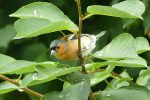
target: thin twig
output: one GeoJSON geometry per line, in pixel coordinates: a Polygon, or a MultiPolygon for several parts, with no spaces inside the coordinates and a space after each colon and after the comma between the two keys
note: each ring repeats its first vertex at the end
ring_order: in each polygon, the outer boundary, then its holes
{"type": "Polygon", "coordinates": [[[65,33],[62,31],[59,32],[64,36],[65,36],[65,33]]]}
{"type": "MultiPolygon", "coordinates": [[[[111,75],[115,77],[117,77],[121,79],[123,78],[125,77],[123,77],[118,74],[114,72],[111,72],[111,75]]],[[[126,80],[131,84],[136,84],[131,80],[126,80]]]]}
{"type": "Polygon", "coordinates": [[[82,66],[82,72],[87,73],[87,72],[84,65],[83,66],[84,58],[82,57],[81,46],[81,39],[82,25],[82,19],[83,17],[81,9],[81,4],[80,0],[76,0],[78,9],[79,21],[79,26],[78,24],[79,30],[77,34],[78,38],[78,55],[80,63],[80,66],[82,66]]]}
{"type": "MultiPolygon", "coordinates": [[[[80,62],[80,66],[82,66],[82,72],[87,74],[87,72],[84,65],[83,66],[84,60],[83,56],[82,58],[81,45],[81,39],[82,27],[82,23],[83,17],[81,9],[81,4],[80,0],[76,0],[77,5],[78,9],[79,21],[79,26],[78,24],[79,30],[77,33],[78,39],[78,55],[80,62]]],[[[90,92],[89,99],[91,100],[95,100],[95,98],[92,92],[92,89],[90,92]]]]}
{"type": "MultiPolygon", "coordinates": [[[[45,96],[41,94],[30,89],[26,87],[22,87],[24,88],[20,88],[23,90],[27,93],[37,97],[42,98],[45,96]]],[[[9,78],[1,74],[0,75],[0,79],[7,81],[19,87],[20,87],[20,84],[16,81],[9,78]]]]}
{"type": "Polygon", "coordinates": [[[86,16],[81,19],[84,20],[92,16],[94,14],[90,14],[86,15],[86,16]]]}

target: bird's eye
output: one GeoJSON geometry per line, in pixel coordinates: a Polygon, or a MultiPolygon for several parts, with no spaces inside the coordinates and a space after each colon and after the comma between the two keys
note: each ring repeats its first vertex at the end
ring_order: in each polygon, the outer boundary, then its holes
{"type": "Polygon", "coordinates": [[[57,46],[57,50],[58,49],[61,47],[57,46]]]}

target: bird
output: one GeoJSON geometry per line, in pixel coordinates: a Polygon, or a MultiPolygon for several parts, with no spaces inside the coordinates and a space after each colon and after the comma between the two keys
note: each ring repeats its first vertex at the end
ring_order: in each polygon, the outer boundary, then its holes
{"type": "MultiPolygon", "coordinates": [[[[54,40],[50,43],[50,47],[51,55],[54,55],[57,59],[64,60],[78,60],[78,42],[77,35],[75,34],[69,34],[71,35],[66,35],[63,37],[59,39],[54,40]]],[[[106,33],[106,31],[104,31],[100,32],[98,35],[82,34],[81,35],[81,49],[82,57],[85,57],[89,55],[93,50],[96,46],[96,41],[106,33]]]]}

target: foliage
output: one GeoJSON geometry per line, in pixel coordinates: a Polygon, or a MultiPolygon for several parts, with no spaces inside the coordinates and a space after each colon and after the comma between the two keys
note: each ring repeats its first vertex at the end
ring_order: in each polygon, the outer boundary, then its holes
{"type": "Polygon", "coordinates": [[[76,63],[68,61],[61,61],[49,55],[49,45],[52,40],[62,36],[62,32],[66,34],[77,34],[81,27],[78,27],[78,14],[75,0],[48,0],[44,2],[36,0],[26,1],[28,0],[14,1],[2,0],[0,3],[1,8],[0,11],[0,63],[0,79],[2,79],[0,85],[0,99],[5,100],[10,99],[12,94],[17,93],[17,98],[14,97],[14,100],[39,100],[37,99],[46,100],[87,100],[88,98],[91,100],[133,100],[149,100],[150,96],[150,68],[149,70],[150,59],[149,52],[150,48],[149,44],[150,32],[149,18],[150,14],[149,11],[150,5],[148,0],[120,0],[98,1],[99,0],[85,2],[81,0],[83,17],[83,33],[85,32],[89,34],[97,34],[101,31],[106,30],[107,33],[97,41],[96,49],[91,53],[92,58],[85,63],[85,67],[87,74],[81,72],[81,66],[76,63]],[[12,2],[12,6],[8,5],[12,2]],[[14,17],[18,17],[17,21],[14,17]]]}

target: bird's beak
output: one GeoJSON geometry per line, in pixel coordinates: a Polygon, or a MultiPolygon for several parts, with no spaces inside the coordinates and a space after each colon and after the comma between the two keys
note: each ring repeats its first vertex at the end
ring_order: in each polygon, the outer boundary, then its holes
{"type": "Polygon", "coordinates": [[[51,50],[51,55],[57,54],[56,53],[56,51],[55,50],[51,50]]]}

